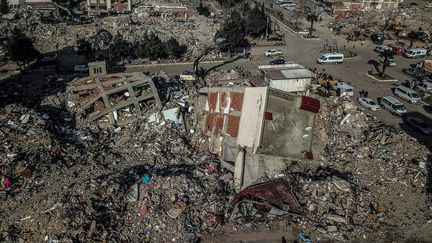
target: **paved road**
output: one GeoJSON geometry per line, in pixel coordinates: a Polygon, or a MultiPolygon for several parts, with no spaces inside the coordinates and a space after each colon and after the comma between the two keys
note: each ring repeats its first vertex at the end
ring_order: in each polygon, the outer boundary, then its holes
{"type": "MultiPolygon", "coordinates": [[[[355,100],[358,96],[358,91],[363,90],[367,90],[370,97],[376,99],[383,96],[393,95],[392,89],[405,80],[411,80],[412,78],[402,72],[402,68],[406,67],[421,60],[406,59],[400,56],[394,56],[397,63],[397,67],[388,67],[386,73],[400,81],[396,83],[383,83],[377,82],[365,76],[366,71],[371,70],[371,65],[367,64],[370,59],[380,60],[380,57],[372,50],[375,45],[368,40],[362,47],[359,42],[355,43],[347,43],[343,36],[333,35],[330,30],[325,27],[333,20],[329,17],[324,16],[323,22],[315,25],[316,30],[320,37],[320,40],[305,40],[286,28],[282,28],[286,34],[286,41],[287,45],[277,48],[282,50],[287,60],[295,61],[307,67],[316,68],[320,71],[323,69],[334,76],[343,80],[351,82],[355,89],[355,100]],[[341,48],[345,47],[350,49],[354,48],[358,55],[357,59],[347,60],[342,64],[336,65],[320,65],[315,62],[325,43],[333,43],[335,40],[341,48]]],[[[229,70],[236,66],[241,66],[249,70],[254,74],[258,73],[257,67],[259,63],[267,63],[273,58],[267,58],[262,54],[270,47],[256,47],[252,49],[253,62],[243,59],[219,68],[221,68],[229,70]]],[[[432,146],[432,138],[421,136],[405,126],[401,118],[392,115],[386,110],[382,110],[377,112],[369,112],[374,116],[383,121],[388,125],[404,129],[409,133],[432,146]]],[[[152,66],[128,68],[127,71],[147,71],[154,72],[163,70],[169,74],[180,74],[185,70],[192,70],[192,64],[182,64],[180,65],[158,66],[152,66]]],[[[416,116],[421,116],[426,119],[432,124],[432,114],[426,113],[422,105],[416,105],[403,101],[406,106],[409,113],[416,116]]],[[[202,66],[206,69],[218,64],[203,64],[202,66]]],[[[304,26],[308,26],[303,17],[302,21],[304,26]]],[[[390,40],[387,44],[394,42],[390,40]]]]}
{"type": "MultiPolygon", "coordinates": [[[[367,64],[370,59],[378,60],[382,59],[372,49],[376,46],[371,42],[367,40],[363,46],[359,42],[355,43],[348,43],[343,36],[333,35],[330,30],[325,27],[333,20],[329,17],[324,15],[323,23],[315,24],[316,32],[320,35],[320,40],[305,40],[285,28],[286,38],[287,45],[277,49],[282,50],[287,59],[297,62],[307,67],[316,68],[320,71],[323,69],[328,73],[347,81],[351,82],[354,87],[356,92],[355,99],[358,99],[358,91],[363,90],[367,90],[370,97],[376,99],[383,96],[393,95],[392,89],[406,80],[412,80],[413,78],[403,73],[401,69],[410,66],[408,65],[421,61],[418,59],[408,59],[401,56],[394,56],[397,63],[397,67],[388,67],[386,73],[399,81],[396,83],[385,83],[377,82],[365,76],[366,71],[371,70],[371,65],[367,64]],[[319,53],[327,42],[331,44],[336,41],[339,47],[352,49],[354,44],[354,49],[358,54],[358,58],[351,60],[346,60],[343,64],[335,65],[320,65],[316,63],[319,53]]],[[[431,137],[425,137],[417,134],[405,126],[401,118],[392,115],[386,110],[382,110],[377,112],[371,112],[371,115],[375,116],[380,120],[384,121],[387,125],[402,128],[414,136],[431,145],[432,141],[431,137]]],[[[402,100],[406,106],[409,113],[416,116],[420,116],[427,120],[432,126],[432,114],[428,113],[424,110],[423,105],[411,104],[402,100]]],[[[263,57],[263,52],[269,48],[259,47],[252,50],[257,59],[269,61],[272,59],[263,57]]],[[[303,17],[302,21],[304,26],[308,26],[303,17]]],[[[387,41],[383,44],[390,44],[396,41],[387,41]]],[[[422,42],[417,45],[424,45],[422,42]]]]}

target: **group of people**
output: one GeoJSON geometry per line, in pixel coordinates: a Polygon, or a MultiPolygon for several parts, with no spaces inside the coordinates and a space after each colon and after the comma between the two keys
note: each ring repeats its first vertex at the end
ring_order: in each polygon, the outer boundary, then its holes
{"type": "Polygon", "coordinates": [[[360,96],[360,97],[367,98],[368,96],[368,91],[364,90],[362,90],[359,92],[360,96]]]}

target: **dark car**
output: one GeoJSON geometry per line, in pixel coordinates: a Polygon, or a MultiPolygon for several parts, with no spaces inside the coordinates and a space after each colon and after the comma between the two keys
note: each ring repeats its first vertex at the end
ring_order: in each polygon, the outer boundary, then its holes
{"type": "Polygon", "coordinates": [[[407,124],[413,128],[415,130],[425,135],[431,135],[432,133],[432,127],[425,122],[425,121],[420,118],[416,117],[408,117],[407,120],[407,124]]]}
{"type": "Polygon", "coordinates": [[[429,35],[427,33],[423,32],[417,32],[417,39],[418,39],[423,42],[428,43],[432,40],[431,39],[429,35]]]}
{"type": "Polygon", "coordinates": [[[374,44],[378,44],[381,45],[384,41],[385,39],[384,34],[380,34],[374,33],[376,34],[372,34],[371,37],[372,40],[374,44]]]}
{"type": "Polygon", "coordinates": [[[272,60],[270,63],[270,65],[278,65],[286,63],[285,62],[285,60],[280,58],[278,59],[272,60]]]}
{"type": "Polygon", "coordinates": [[[415,68],[408,68],[406,69],[402,69],[402,71],[406,74],[418,79],[424,77],[425,74],[419,69],[415,68]]]}

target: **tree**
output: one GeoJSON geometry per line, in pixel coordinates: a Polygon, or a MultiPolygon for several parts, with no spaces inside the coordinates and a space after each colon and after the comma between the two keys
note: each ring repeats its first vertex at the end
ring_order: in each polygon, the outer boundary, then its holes
{"type": "Polygon", "coordinates": [[[410,31],[408,34],[408,38],[410,38],[410,44],[409,48],[412,48],[414,41],[414,40],[418,38],[418,36],[417,32],[413,31],[410,31]]]}
{"type": "Polygon", "coordinates": [[[165,48],[164,44],[156,34],[152,33],[151,33],[148,38],[148,42],[147,46],[148,50],[148,56],[150,60],[154,60],[158,58],[166,58],[167,54],[165,50],[165,48]]]}
{"type": "Polygon", "coordinates": [[[243,3],[243,0],[217,0],[217,2],[221,5],[225,7],[232,7],[238,4],[243,3]]]}
{"type": "Polygon", "coordinates": [[[265,14],[259,8],[256,4],[255,7],[251,10],[247,16],[246,21],[246,27],[247,33],[253,37],[257,37],[263,34],[265,34],[267,25],[267,20],[265,14]]]}
{"type": "Polygon", "coordinates": [[[314,22],[318,21],[318,16],[319,18],[318,14],[314,13],[310,13],[306,18],[307,21],[311,23],[310,27],[310,31],[309,32],[310,36],[312,36],[313,30],[313,26],[314,22]]]}
{"type": "Polygon", "coordinates": [[[109,49],[113,59],[117,61],[127,57],[130,55],[131,47],[131,43],[130,43],[122,38],[118,33],[114,38],[112,44],[111,44],[109,49]]]}
{"type": "Polygon", "coordinates": [[[1,0],[0,3],[0,10],[1,14],[5,14],[9,13],[9,5],[8,0],[1,0]]]}
{"type": "Polygon", "coordinates": [[[186,52],[187,48],[187,46],[185,45],[180,45],[175,38],[170,38],[169,40],[164,43],[166,52],[169,57],[176,58],[180,58],[186,52]]]}
{"type": "Polygon", "coordinates": [[[389,65],[389,58],[393,56],[393,51],[391,50],[384,50],[381,54],[382,57],[384,57],[383,64],[380,74],[381,77],[385,77],[385,73],[386,69],[389,65]]]}
{"type": "Polygon", "coordinates": [[[88,58],[90,57],[93,51],[90,42],[89,42],[84,39],[80,39],[77,41],[78,51],[78,55],[82,55],[87,57],[88,58]]]}
{"type": "Polygon", "coordinates": [[[207,17],[209,17],[211,13],[210,12],[209,8],[202,5],[202,3],[200,3],[199,7],[197,9],[199,15],[203,15],[207,17]]]}
{"type": "Polygon", "coordinates": [[[220,44],[220,49],[223,51],[227,51],[231,52],[235,50],[235,48],[239,47],[245,43],[245,31],[244,22],[238,12],[232,12],[229,18],[225,19],[221,27],[216,34],[215,39],[219,38],[223,38],[226,40],[220,44]]]}
{"type": "Polygon", "coordinates": [[[20,68],[22,68],[28,66],[30,62],[34,60],[40,53],[34,48],[32,40],[30,39],[26,36],[20,31],[16,29],[17,30],[14,30],[13,34],[10,40],[9,53],[9,54],[13,61],[15,61],[20,68]]]}

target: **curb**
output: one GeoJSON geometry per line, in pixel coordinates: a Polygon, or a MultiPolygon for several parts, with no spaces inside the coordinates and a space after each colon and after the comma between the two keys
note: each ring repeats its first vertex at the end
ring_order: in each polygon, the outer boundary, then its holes
{"type": "Polygon", "coordinates": [[[271,15],[270,14],[271,19],[272,19],[278,22],[278,23],[286,28],[295,34],[299,37],[303,39],[304,40],[320,40],[319,36],[318,38],[304,38],[304,37],[300,35],[292,29],[276,18],[271,15]]]}
{"type": "MultiPolygon", "coordinates": [[[[178,62],[176,63],[163,63],[145,64],[128,64],[121,66],[122,65],[118,65],[116,66],[125,67],[144,67],[161,66],[167,66],[184,65],[193,65],[194,62],[178,62]]],[[[218,63],[222,63],[226,61],[227,60],[219,60],[217,61],[203,61],[199,63],[201,64],[205,64],[218,63]]]]}
{"type": "Polygon", "coordinates": [[[378,82],[386,83],[387,82],[398,82],[398,81],[397,79],[393,79],[381,80],[376,78],[372,76],[367,73],[363,73],[363,74],[372,79],[378,82]]]}
{"type": "Polygon", "coordinates": [[[344,60],[353,60],[359,58],[359,55],[358,55],[354,57],[347,57],[349,58],[344,57],[344,60]]]}

